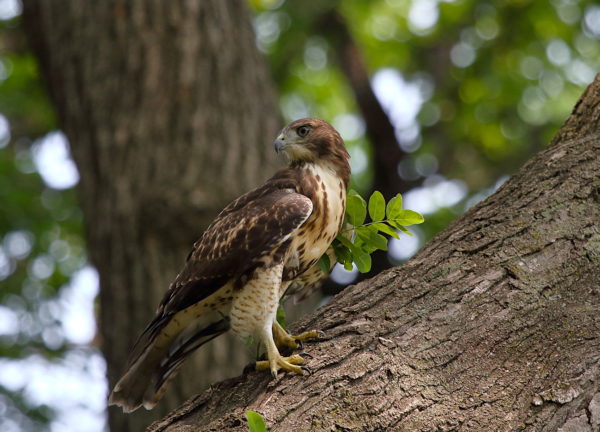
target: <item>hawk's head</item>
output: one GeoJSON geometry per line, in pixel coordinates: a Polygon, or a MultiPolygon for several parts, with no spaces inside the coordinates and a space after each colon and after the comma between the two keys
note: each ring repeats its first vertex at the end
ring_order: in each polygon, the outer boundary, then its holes
{"type": "Polygon", "coordinates": [[[349,176],[350,169],[348,162],[349,156],[342,139],[338,132],[328,122],[315,118],[305,118],[291,122],[285,127],[274,142],[274,146],[277,152],[284,152],[291,164],[308,162],[316,163],[321,162],[330,164],[343,177],[349,176]]]}

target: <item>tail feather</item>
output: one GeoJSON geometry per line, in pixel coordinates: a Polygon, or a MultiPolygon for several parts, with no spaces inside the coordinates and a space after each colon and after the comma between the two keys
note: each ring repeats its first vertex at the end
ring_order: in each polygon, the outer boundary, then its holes
{"type": "Polygon", "coordinates": [[[229,329],[229,320],[219,313],[215,312],[200,316],[196,316],[191,320],[187,317],[178,317],[179,313],[168,317],[157,317],[144,332],[134,348],[127,370],[115,386],[109,397],[109,404],[121,406],[124,412],[131,412],[143,405],[147,409],[152,409],[161,398],[170,380],[175,377],[184,360],[196,349],[229,329]]]}
{"type": "Polygon", "coordinates": [[[225,332],[229,329],[229,320],[223,317],[222,319],[207,326],[194,333],[183,341],[176,350],[170,351],[168,356],[163,359],[156,371],[152,381],[155,382],[154,387],[149,387],[144,396],[144,402],[143,404],[146,409],[152,409],[160,399],[164,393],[168,384],[176,375],[186,358],[199,347],[225,332]]]}

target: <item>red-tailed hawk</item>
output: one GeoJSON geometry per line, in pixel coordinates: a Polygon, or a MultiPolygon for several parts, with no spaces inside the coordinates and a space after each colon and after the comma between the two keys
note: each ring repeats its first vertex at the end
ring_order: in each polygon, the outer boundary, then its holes
{"type": "Polygon", "coordinates": [[[289,161],[289,166],[279,171],[263,185],[239,197],[221,212],[195,244],[183,269],[172,284],[159,306],[155,317],[146,328],[134,346],[127,369],[110,394],[109,403],[121,406],[126,413],[142,406],[150,410],[162,396],[169,379],[173,377],[187,356],[201,345],[230,329],[242,338],[252,337],[264,344],[268,361],[257,362],[257,369],[269,369],[274,376],[281,370],[302,374],[304,359],[298,355],[281,357],[278,347],[298,348],[297,341],[317,336],[315,331],[296,336],[289,335],[275,320],[279,300],[292,283],[296,292],[300,286],[312,286],[320,276],[314,266],[339,232],[345,212],[346,192],[350,176],[349,157],[339,133],[326,122],[315,118],[296,120],[284,128],[274,143],[275,151],[285,153],[289,161]]]}

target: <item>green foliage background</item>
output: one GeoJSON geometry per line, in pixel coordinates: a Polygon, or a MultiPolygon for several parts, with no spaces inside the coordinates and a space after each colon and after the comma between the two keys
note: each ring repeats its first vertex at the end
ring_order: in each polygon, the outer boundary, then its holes
{"type": "MultiPolygon", "coordinates": [[[[426,179],[419,172],[419,165],[434,159],[435,173],[465,182],[469,197],[495,184],[503,176],[509,175],[533,153],[546,145],[569,113],[582,91],[600,69],[599,12],[593,1],[560,0],[550,1],[515,0],[502,2],[486,1],[388,0],[364,1],[360,0],[307,2],[252,0],[256,12],[259,45],[268,57],[280,92],[283,114],[290,119],[306,112],[342,124],[346,114],[360,121],[361,115],[347,81],[343,77],[338,66],[335,38],[322,26],[321,17],[333,8],[342,15],[372,76],[385,69],[399,73],[405,81],[418,87],[423,100],[418,117],[419,125],[416,148],[403,165],[407,177],[426,179]],[[419,26],[417,17],[438,16],[429,27],[419,26]]],[[[468,198],[449,212],[442,208],[433,218],[434,224],[423,225],[425,238],[429,238],[465,207],[468,198]]],[[[352,155],[373,156],[372,148],[363,131],[346,140],[352,155]]],[[[362,193],[368,190],[372,173],[367,169],[354,175],[354,188],[362,193]]]]}
{"type": "MultiPolygon", "coordinates": [[[[533,153],[545,146],[567,116],[582,91],[600,68],[600,7],[590,0],[534,0],[482,1],[394,0],[296,1],[249,0],[256,22],[258,45],[268,59],[281,99],[281,109],[287,120],[308,114],[331,120],[346,136],[355,169],[353,187],[363,194],[369,190],[373,175],[369,167],[373,153],[353,93],[337,62],[336,36],[323,26],[322,17],[333,9],[342,16],[372,78],[386,72],[416,89],[422,102],[401,172],[407,178],[420,180],[426,189],[445,179],[455,179],[465,184],[465,199],[449,207],[435,207],[436,211],[425,215],[428,223],[412,229],[423,240],[432,236],[465,208],[490,193],[503,176],[509,175],[533,153]]],[[[0,321],[0,369],[9,362],[40,356],[56,363],[78,347],[70,345],[62,333],[59,295],[75,272],[87,264],[82,231],[83,222],[73,189],[57,190],[47,186],[34,163],[36,140],[58,127],[18,15],[6,14],[0,21],[0,223],[0,321]]],[[[5,388],[0,380],[0,428],[16,425],[22,430],[43,430],[54,416],[52,407],[36,405],[22,390],[5,388]]],[[[399,99],[396,104],[410,103],[399,99]]]]}

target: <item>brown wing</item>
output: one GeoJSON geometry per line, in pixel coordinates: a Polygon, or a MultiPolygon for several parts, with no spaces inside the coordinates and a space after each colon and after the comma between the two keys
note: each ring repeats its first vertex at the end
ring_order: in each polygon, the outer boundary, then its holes
{"type": "Polygon", "coordinates": [[[256,195],[253,200],[243,196],[226,208],[207,229],[190,254],[184,268],[174,281],[159,307],[161,313],[172,313],[183,309],[207,297],[230,280],[237,279],[254,270],[264,257],[287,240],[294,231],[308,218],[312,211],[312,203],[310,199],[289,189],[262,190],[262,188],[245,195],[256,195]]]}

